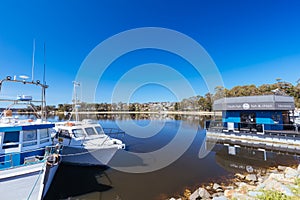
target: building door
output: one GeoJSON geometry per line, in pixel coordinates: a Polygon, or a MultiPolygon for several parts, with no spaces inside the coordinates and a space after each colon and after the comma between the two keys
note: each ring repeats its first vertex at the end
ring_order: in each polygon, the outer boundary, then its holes
{"type": "Polygon", "coordinates": [[[241,112],[240,116],[241,128],[250,128],[254,126],[255,126],[256,122],[256,113],[254,112],[241,112]]]}

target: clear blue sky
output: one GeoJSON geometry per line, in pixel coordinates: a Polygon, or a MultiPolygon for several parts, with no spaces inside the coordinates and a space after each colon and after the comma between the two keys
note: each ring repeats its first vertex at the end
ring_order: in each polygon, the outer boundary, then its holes
{"type": "MultiPolygon", "coordinates": [[[[300,77],[300,1],[296,0],[262,0],[196,0],[192,1],[160,0],[142,1],[138,0],[114,1],[85,1],[81,0],[51,1],[16,1],[12,0],[0,2],[0,77],[25,74],[31,76],[32,50],[33,39],[36,39],[35,70],[35,79],[42,79],[43,59],[43,43],[46,42],[46,80],[50,87],[47,91],[47,104],[70,103],[72,95],[72,83],[81,64],[92,49],[106,39],[120,32],[139,27],[161,27],[175,30],[187,35],[195,40],[203,46],[217,65],[222,76],[225,87],[231,88],[237,85],[272,83],[279,77],[294,84],[300,77]]],[[[131,67],[145,63],[157,62],[165,64],[175,68],[180,64],[182,68],[180,72],[191,82],[197,94],[204,95],[207,91],[205,84],[188,65],[184,60],[166,52],[152,50],[147,51],[131,53],[117,60],[108,70],[101,86],[97,92],[96,101],[109,101],[111,92],[117,80],[131,67]]],[[[145,85],[133,94],[131,101],[174,101],[174,95],[167,89],[156,85],[145,85]]],[[[22,93],[28,94],[28,90],[21,85],[16,88],[9,84],[5,84],[1,96],[11,96],[22,93]]],[[[38,91],[33,92],[29,91],[34,95],[39,95],[38,91]]]]}

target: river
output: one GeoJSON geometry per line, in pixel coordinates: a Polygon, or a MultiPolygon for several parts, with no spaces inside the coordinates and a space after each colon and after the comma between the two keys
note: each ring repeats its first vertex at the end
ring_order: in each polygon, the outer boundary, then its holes
{"type": "MultiPolygon", "coordinates": [[[[268,167],[280,165],[291,165],[299,163],[298,153],[292,154],[287,154],[283,152],[257,150],[253,147],[240,147],[233,153],[227,144],[217,143],[213,141],[207,141],[205,137],[204,122],[208,117],[174,115],[175,116],[149,115],[146,114],[142,115],[114,115],[80,116],[83,118],[92,118],[97,119],[103,128],[114,128],[118,127],[125,131],[125,134],[114,136],[126,143],[126,149],[117,152],[106,168],[94,166],[92,167],[74,166],[61,164],[49,190],[45,200],[59,199],[112,200],[116,199],[129,200],[141,199],[148,200],[165,199],[182,194],[186,188],[192,190],[204,184],[215,182],[221,183],[233,177],[236,172],[244,172],[250,168],[256,170],[262,170],[268,167]],[[201,147],[207,150],[211,150],[206,152],[200,151],[201,147]]],[[[66,120],[61,116],[55,116],[49,120],[56,121],[66,120]]]]}

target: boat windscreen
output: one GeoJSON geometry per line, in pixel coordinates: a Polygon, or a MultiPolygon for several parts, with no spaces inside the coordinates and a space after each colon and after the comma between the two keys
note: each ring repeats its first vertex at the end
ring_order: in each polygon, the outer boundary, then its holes
{"type": "Polygon", "coordinates": [[[99,126],[96,126],[95,128],[98,134],[101,135],[99,134],[104,134],[104,133],[103,129],[99,126]]]}
{"type": "Polygon", "coordinates": [[[85,128],[85,132],[86,131],[88,135],[97,135],[97,134],[93,128],[91,127],[87,128],[85,128]]]}
{"type": "Polygon", "coordinates": [[[73,129],[72,132],[73,133],[75,137],[85,137],[85,133],[84,133],[83,129],[73,129]]]}

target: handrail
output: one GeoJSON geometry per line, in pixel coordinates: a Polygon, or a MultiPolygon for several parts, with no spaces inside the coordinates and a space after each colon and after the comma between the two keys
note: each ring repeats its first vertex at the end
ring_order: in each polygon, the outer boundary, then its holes
{"type": "MultiPolygon", "coordinates": [[[[42,158],[41,162],[42,161],[47,158],[47,156],[53,153],[60,153],[57,151],[59,151],[61,147],[54,145],[56,146],[48,146],[41,148],[34,149],[32,150],[28,150],[20,152],[14,152],[6,154],[0,155],[0,158],[4,159],[0,163],[0,164],[9,163],[10,161],[11,165],[10,166],[2,168],[2,169],[13,168],[11,167],[21,166],[25,164],[16,165],[13,165],[13,157],[16,155],[20,155],[18,154],[33,152],[41,150],[45,150],[45,152],[43,156],[35,155],[38,157],[42,158]],[[7,160],[5,160],[8,156],[10,158],[7,160]]],[[[1,167],[0,169],[1,171],[1,167]]]]}

